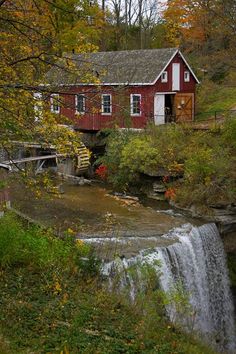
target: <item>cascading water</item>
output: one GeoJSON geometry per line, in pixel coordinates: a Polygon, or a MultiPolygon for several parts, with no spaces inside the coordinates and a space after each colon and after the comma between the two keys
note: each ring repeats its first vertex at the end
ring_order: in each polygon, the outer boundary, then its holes
{"type": "MultiPolygon", "coordinates": [[[[219,350],[234,353],[236,349],[234,315],[233,303],[231,297],[228,273],[223,246],[219,233],[215,224],[208,224],[197,227],[193,227],[190,223],[178,228],[174,229],[164,236],[178,241],[167,247],[160,247],[147,251],[142,251],[138,256],[128,259],[121,259],[109,263],[104,266],[104,273],[112,278],[112,274],[125,270],[124,274],[121,278],[121,286],[129,285],[131,290],[131,296],[135,298],[135,293],[138,291],[134,280],[131,275],[127,272],[128,267],[135,264],[148,264],[155,268],[159,275],[161,269],[161,275],[159,278],[161,288],[168,293],[177,284],[181,284],[186,294],[189,294],[189,301],[191,305],[191,314],[193,322],[193,329],[202,333],[211,344],[219,350]]],[[[167,306],[166,310],[170,320],[175,321],[179,319],[175,305],[171,304],[167,306]]],[[[188,313],[185,318],[180,321],[187,330],[188,313]]]]}

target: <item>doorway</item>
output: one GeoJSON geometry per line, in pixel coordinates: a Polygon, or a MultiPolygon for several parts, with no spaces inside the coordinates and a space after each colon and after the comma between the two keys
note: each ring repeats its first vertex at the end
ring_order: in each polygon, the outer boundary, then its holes
{"type": "Polygon", "coordinates": [[[154,100],[154,121],[155,125],[159,125],[169,123],[174,121],[175,111],[175,107],[174,103],[175,93],[159,93],[155,95],[154,100]]]}

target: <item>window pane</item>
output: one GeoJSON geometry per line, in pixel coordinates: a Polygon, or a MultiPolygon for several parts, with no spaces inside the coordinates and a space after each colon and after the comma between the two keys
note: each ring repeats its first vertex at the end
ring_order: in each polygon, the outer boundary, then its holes
{"type": "Polygon", "coordinates": [[[111,96],[109,95],[103,95],[102,98],[102,112],[105,113],[111,113],[111,96]]]}
{"type": "Polygon", "coordinates": [[[161,76],[161,81],[164,82],[168,82],[168,75],[167,71],[164,71],[161,76]]]}
{"type": "Polygon", "coordinates": [[[140,99],[141,97],[137,95],[133,95],[132,98],[133,109],[132,110],[133,112],[131,113],[135,114],[139,114],[141,113],[140,104],[140,99]]]}
{"type": "Polygon", "coordinates": [[[184,74],[184,80],[185,82],[189,82],[190,80],[190,75],[189,71],[185,71],[184,74]]]}
{"type": "Polygon", "coordinates": [[[77,104],[76,111],[82,113],[86,112],[85,111],[85,97],[82,95],[77,95],[77,104]]]}

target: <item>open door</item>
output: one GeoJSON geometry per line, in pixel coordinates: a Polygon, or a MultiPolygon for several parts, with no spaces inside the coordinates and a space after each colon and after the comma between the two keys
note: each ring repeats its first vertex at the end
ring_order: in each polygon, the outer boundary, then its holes
{"type": "Polygon", "coordinates": [[[158,125],[165,124],[165,95],[163,94],[156,94],[154,98],[154,121],[155,125],[158,125]]]}

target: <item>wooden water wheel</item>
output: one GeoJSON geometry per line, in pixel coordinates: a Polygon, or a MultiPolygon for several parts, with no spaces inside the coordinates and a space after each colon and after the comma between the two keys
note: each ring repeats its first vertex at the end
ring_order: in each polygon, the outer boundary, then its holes
{"type": "Polygon", "coordinates": [[[87,172],[88,169],[90,165],[90,153],[89,151],[83,143],[81,141],[79,149],[79,153],[76,157],[76,175],[78,175],[87,172]]]}

